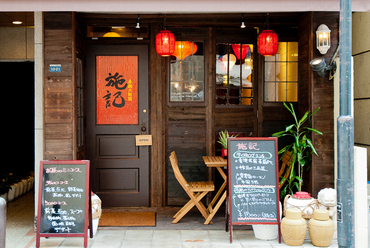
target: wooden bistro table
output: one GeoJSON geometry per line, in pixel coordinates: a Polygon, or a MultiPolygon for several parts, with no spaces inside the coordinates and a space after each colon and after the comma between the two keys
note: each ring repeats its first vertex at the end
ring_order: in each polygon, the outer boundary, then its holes
{"type": "Polygon", "coordinates": [[[227,185],[227,176],[222,169],[222,167],[227,167],[227,160],[220,156],[203,156],[204,163],[205,163],[207,167],[213,167],[217,169],[221,175],[224,180],[224,181],[220,188],[211,202],[208,206],[208,208],[210,212],[208,217],[204,223],[205,224],[209,224],[216,213],[225,199],[226,199],[227,193],[225,189],[227,185]],[[212,206],[217,202],[216,207],[212,206]],[[220,196],[221,196],[220,200],[218,202],[217,201],[220,196]]]}

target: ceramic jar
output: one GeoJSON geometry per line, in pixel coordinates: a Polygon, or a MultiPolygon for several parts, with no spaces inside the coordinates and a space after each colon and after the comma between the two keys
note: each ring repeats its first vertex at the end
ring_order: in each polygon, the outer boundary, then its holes
{"type": "Polygon", "coordinates": [[[21,181],[23,184],[23,191],[20,193],[23,194],[27,193],[28,181],[27,179],[22,179],[21,181]]]}
{"type": "Polygon", "coordinates": [[[92,222],[93,230],[93,237],[96,234],[99,222],[102,212],[101,206],[102,204],[101,200],[96,194],[92,193],[91,198],[92,215],[93,223],[92,222]]]}
{"type": "Polygon", "coordinates": [[[296,192],[293,196],[289,195],[287,195],[284,201],[284,214],[288,208],[296,208],[301,210],[302,212],[302,217],[307,220],[311,219],[313,215],[315,209],[318,208],[317,203],[317,201],[306,192],[296,192]]]}
{"type": "Polygon", "coordinates": [[[8,192],[8,201],[13,201],[15,199],[15,195],[16,187],[14,184],[9,187],[11,187],[9,191],[8,192]]]}
{"type": "Polygon", "coordinates": [[[286,216],[282,219],[281,224],[281,232],[284,242],[288,245],[295,246],[299,246],[303,244],[305,237],[307,229],[307,225],[305,220],[302,217],[301,210],[300,210],[296,208],[291,208],[286,210],[286,216]]]}
{"type": "Polygon", "coordinates": [[[325,209],[316,209],[314,212],[314,216],[309,222],[309,234],[313,245],[316,246],[321,247],[325,247],[330,246],[333,237],[334,231],[334,225],[333,221],[329,218],[329,211],[325,209]]]}
{"type": "Polygon", "coordinates": [[[15,195],[14,197],[15,199],[19,197],[20,196],[21,186],[21,184],[23,188],[23,184],[21,182],[17,182],[15,185],[14,183],[15,187],[15,195]]]}

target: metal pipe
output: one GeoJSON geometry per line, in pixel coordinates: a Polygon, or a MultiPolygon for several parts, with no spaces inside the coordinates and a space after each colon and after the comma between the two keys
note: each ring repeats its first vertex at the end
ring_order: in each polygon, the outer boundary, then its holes
{"type": "Polygon", "coordinates": [[[6,210],[7,212],[6,202],[4,198],[0,197],[0,248],[5,248],[6,240],[6,210]]]}
{"type": "Polygon", "coordinates": [[[352,91],[352,62],[351,58],[352,54],[352,0],[340,0],[340,35],[339,39],[341,48],[340,49],[340,115],[337,120],[338,126],[338,162],[337,197],[338,228],[337,231],[339,247],[355,247],[354,202],[354,122],[352,114],[352,104],[353,100],[352,91]]]}

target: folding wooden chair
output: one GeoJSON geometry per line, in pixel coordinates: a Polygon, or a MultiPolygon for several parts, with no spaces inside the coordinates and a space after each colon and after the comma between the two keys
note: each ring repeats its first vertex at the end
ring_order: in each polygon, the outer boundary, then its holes
{"type": "Polygon", "coordinates": [[[190,198],[190,199],[173,217],[175,220],[171,223],[175,224],[176,223],[195,206],[196,206],[206,220],[209,215],[209,208],[208,210],[200,200],[209,192],[215,189],[213,181],[191,182],[187,182],[180,171],[178,165],[178,161],[175,152],[173,151],[170,156],[170,161],[176,178],[182,187],[190,198]]]}
{"type": "Polygon", "coordinates": [[[284,185],[290,174],[291,168],[293,164],[294,157],[288,150],[283,157],[282,160],[282,165],[279,171],[279,177],[281,183],[279,186],[279,189],[281,189],[283,185],[284,185]],[[282,180],[280,179],[282,176],[284,180],[282,180]]]}

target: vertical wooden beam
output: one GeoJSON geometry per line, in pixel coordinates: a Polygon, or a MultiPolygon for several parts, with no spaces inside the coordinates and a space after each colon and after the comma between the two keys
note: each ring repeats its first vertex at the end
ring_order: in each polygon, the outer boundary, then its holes
{"type": "Polygon", "coordinates": [[[71,57],[72,57],[71,61],[72,67],[71,66],[72,74],[72,107],[73,115],[72,113],[73,118],[72,119],[73,133],[72,137],[73,141],[72,154],[74,160],[78,159],[77,158],[77,153],[78,149],[77,144],[77,107],[78,109],[77,104],[78,104],[77,99],[77,75],[76,54],[76,45],[77,47],[76,40],[76,13],[72,11],[72,52],[71,57]]]}
{"type": "Polygon", "coordinates": [[[324,57],[328,65],[338,46],[339,12],[309,12],[301,15],[299,26],[299,116],[302,116],[305,111],[309,110],[313,112],[320,106],[319,112],[312,117],[312,127],[322,132],[323,136],[314,134],[312,136],[312,141],[319,155],[320,156],[312,155],[312,161],[310,170],[304,174],[304,190],[310,192],[315,198],[319,190],[326,187],[334,187],[334,105],[334,92],[333,81],[330,82],[328,72],[325,77],[319,77],[317,73],[312,71],[309,63],[313,58],[324,57]],[[316,48],[316,29],[321,24],[326,24],[331,30],[331,47],[325,55],[321,55],[316,48]]]}
{"type": "Polygon", "coordinates": [[[164,105],[166,101],[165,96],[165,79],[163,72],[162,58],[156,53],[155,42],[156,35],[159,31],[159,24],[152,24],[151,29],[151,40],[149,50],[149,79],[150,113],[150,128],[153,139],[153,144],[151,147],[151,151],[150,155],[151,159],[150,164],[150,205],[153,207],[159,207],[164,206],[165,202],[165,137],[164,139],[165,134],[164,129],[165,125],[164,120],[164,105]]]}
{"type": "Polygon", "coordinates": [[[215,151],[215,137],[214,116],[215,94],[215,73],[216,63],[214,58],[216,53],[215,50],[216,45],[215,36],[215,29],[211,27],[208,30],[208,41],[206,42],[207,46],[207,56],[206,61],[207,65],[206,66],[207,69],[206,76],[207,81],[206,84],[207,89],[206,96],[206,153],[208,155],[214,155],[215,151]]]}
{"type": "MultiPolygon", "coordinates": [[[[215,155],[215,133],[214,116],[215,94],[215,74],[216,62],[214,59],[216,54],[215,47],[216,49],[215,30],[212,26],[208,30],[208,39],[206,43],[207,47],[206,52],[207,50],[206,67],[207,71],[206,74],[206,81],[207,79],[206,86],[207,88],[205,102],[206,100],[206,155],[215,155]]],[[[212,168],[208,168],[207,175],[208,180],[212,181],[214,176],[212,168]]]]}

